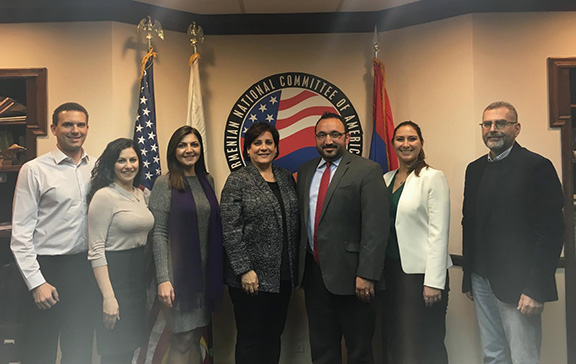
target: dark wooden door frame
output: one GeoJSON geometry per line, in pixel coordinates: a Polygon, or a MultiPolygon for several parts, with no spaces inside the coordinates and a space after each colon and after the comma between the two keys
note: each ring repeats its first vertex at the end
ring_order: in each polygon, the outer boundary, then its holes
{"type": "Polygon", "coordinates": [[[560,128],[561,135],[562,180],[564,195],[564,210],[565,232],[564,254],[565,272],[565,289],[567,360],[567,364],[576,364],[576,264],[574,220],[574,201],[573,174],[575,155],[574,157],[573,132],[572,123],[576,121],[571,119],[576,108],[576,104],[571,103],[571,92],[576,94],[576,89],[571,90],[570,83],[570,72],[576,72],[576,58],[548,58],[549,104],[550,117],[549,122],[550,127],[560,128]]]}

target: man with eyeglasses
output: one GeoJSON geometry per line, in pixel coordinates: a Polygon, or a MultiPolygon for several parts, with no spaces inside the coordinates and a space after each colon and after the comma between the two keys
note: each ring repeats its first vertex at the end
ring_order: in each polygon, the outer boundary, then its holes
{"type": "Polygon", "coordinates": [[[342,364],[341,340],[343,335],[346,341],[348,364],[373,363],[372,338],[375,326],[377,306],[375,300],[377,291],[383,289],[383,266],[389,230],[389,201],[380,166],[374,162],[347,152],[346,148],[350,138],[345,121],[339,114],[325,112],[315,126],[315,140],[320,157],[303,164],[298,173],[298,189],[302,226],[299,265],[299,281],[304,289],[309,328],[312,363],[342,364]]]}
{"type": "Polygon", "coordinates": [[[466,171],[463,210],[463,292],[474,301],[484,355],[484,363],[539,363],[541,342],[541,315],[545,302],[558,300],[555,273],[563,242],[563,197],[560,182],[553,165],[549,160],[520,146],[515,140],[521,129],[515,108],[509,103],[500,101],[490,104],[484,111],[481,126],[483,141],[489,149],[489,153],[470,163],[466,171]]]}

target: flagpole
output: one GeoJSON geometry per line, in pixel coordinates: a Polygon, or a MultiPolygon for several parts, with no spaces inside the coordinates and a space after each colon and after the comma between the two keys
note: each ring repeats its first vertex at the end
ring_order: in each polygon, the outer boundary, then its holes
{"type": "MultiPolygon", "coordinates": [[[[207,172],[209,164],[206,128],[203,107],[200,78],[199,66],[200,54],[198,51],[198,45],[204,42],[205,39],[202,27],[197,25],[195,21],[188,27],[187,32],[191,46],[193,47],[193,53],[189,60],[190,70],[190,78],[189,82],[187,119],[186,124],[198,130],[203,142],[203,156],[207,172]]],[[[211,320],[204,330],[200,343],[204,351],[203,354],[202,364],[211,364],[213,360],[212,320],[211,320]]]]}
{"type": "MultiPolygon", "coordinates": [[[[140,188],[147,193],[151,190],[157,177],[161,175],[161,170],[157,130],[153,69],[153,61],[157,54],[153,51],[152,40],[154,33],[162,40],[165,38],[160,21],[152,21],[152,17],[148,16],[141,20],[137,27],[137,32],[144,32],[147,43],[147,54],[142,58],[140,76],[138,81],[139,89],[137,117],[135,121],[133,139],[140,149],[142,166],[140,188]]],[[[140,364],[149,363],[155,358],[162,358],[166,354],[169,343],[169,331],[166,327],[165,321],[160,311],[160,304],[156,298],[153,302],[149,301],[147,305],[148,313],[147,321],[146,344],[136,351],[136,363],[140,364]]],[[[152,263],[147,269],[148,291],[153,292],[155,288],[152,263]]]]}

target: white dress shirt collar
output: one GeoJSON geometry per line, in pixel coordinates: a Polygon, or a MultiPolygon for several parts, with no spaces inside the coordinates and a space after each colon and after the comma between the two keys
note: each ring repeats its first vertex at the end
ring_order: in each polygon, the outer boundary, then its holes
{"type": "MultiPolygon", "coordinates": [[[[319,163],[317,167],[317,169],[322,169],[326,163],[327,162],[325,159],[321,158],[319,163]]],[[[341,156],[336,160],[332,162],[331,163],[337,168],[339,165],[343,157],[341,156]]]]}
{"type": "MultiPolygon", "coordinates": [[[[56,163],[56,164],[60,164],[64,161],[67,161],[73,163],[71,164],[75,164],[73,159],[68,156],[58,148],[56,148],[52,150],[52,154],[56,163]]],[[[83,162],[87,163],[89,161],[89,157],[85,151],[86,150],[82,150],[82,156],[79,163],[77,164],[81,164],[83,162]]]]}

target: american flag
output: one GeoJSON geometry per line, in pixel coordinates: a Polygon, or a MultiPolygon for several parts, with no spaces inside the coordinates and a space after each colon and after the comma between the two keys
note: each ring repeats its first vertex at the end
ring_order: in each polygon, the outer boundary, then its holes
{"type": "MultiPolygon", "coordinates": [[[[153,71],[153,59],[156,54],[151,49],[143,59],[143,73],[141,78],[137,117],[134,132],[134,140],[138,145],[142,153],[143,166],[139,188],[151,190],[157,177],[161,175],[161,169],[158,148],[154,94],[153,71]]],[[[153,274],[150,267],[148,274],[149,278],[148,310],[146,344],[136,351],[133,362],[140,364],[147,363],[159,364],[163,360],[169,344],[169,333],[166,329],[164,317],[160,313],[160,304],[156,299],[156,295],[149,292],[155,292],[152,278],[153,274]]]]}
{"type": "Polygon", "coordinates": [[[143,167],[141,176],[140,187],[151,190],[156,178],[161,175],[161,170],[157,137],[155,104],[154,97],[153,66],[153,61],[154,55],[151,50],[145,57],[149,57],[145,62],[144,73],[140,83],[140,89],[138,109],[138,115],[135,123],[134,136],[134,140],[138,145],[142,153],[143,167]]]}
{"type": "Polygon", "coordinates": [[[275,126],[280,135],[279,154],[274,163],[295,173],[301,164],[318,156],[315,144],[314,128],[317,121],[324,112],[338,113],[335,107],[325,98],[313,91],[300,88],[285,88],[278,91],[268,94],[253,105],[246,116],[241,133],[241,148],[243,148],[245,131],[253,124],[259,122],[267,122],[275,126]]]}

